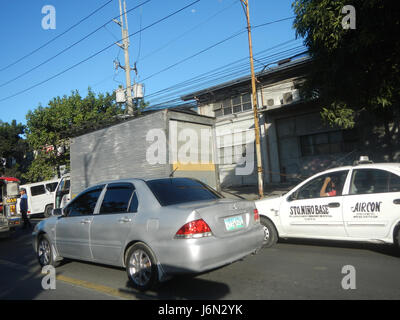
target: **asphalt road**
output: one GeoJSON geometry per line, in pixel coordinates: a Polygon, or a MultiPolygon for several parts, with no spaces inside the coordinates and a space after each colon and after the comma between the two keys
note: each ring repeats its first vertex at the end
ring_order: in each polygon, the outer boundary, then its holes
{"type": "Polygon", "coordinates": [[[223,300],[312,299],[400,299],[400,252],[391,247],[382,245],[351,244],[342,242],[294,241],[282,241],[272,248],[262,250],[258,254],[222,268],[197,276],[176,277],[159,285],[157,289],[146,293],[141,293],[128,286],[125,270],[96,264],[73,261],[65,261],[56,270],[57,278],[55,290],[44,290],[41,285],[43,275],[34,255],[31,243],[31,233],[26,230],[17,230],[9,239],[0,239],[0,300],[13,299],[35,299],[46,300],[63,299],[86,300],[118,299],[151,300],[156,299],[183,300],[202,299],[223,300]],[[352,266],[356,276],[349,280],[350,272],[342,273],[344,266],[352,266]],[[342,282],[353,285],[353,289],[343,289],[342,282]]]}

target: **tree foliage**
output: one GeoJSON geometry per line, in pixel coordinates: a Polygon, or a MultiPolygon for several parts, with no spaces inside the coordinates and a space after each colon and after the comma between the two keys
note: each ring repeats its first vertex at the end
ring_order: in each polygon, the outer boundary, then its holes
{"type": "Polygon", "coordinates": [[[400,29],[400,14],[398,2],[389,0],[355,0],[350,2],[346,0],[296,0],[293,5],[296,16],[294,23],[297,35],[304,38],[312,59],[312,65],[301,90],[304,97],[310,99],[318,98],[323,107],[321,114],[331,125],[337,125],[343,128],[351,128],[358,124],[368,126],[380,126],[384,128],[384,134],[383,142],[388,147],[392,148],[397,142],[399,131],[400,71],[400,43],[399,39],[400,29]],[[342,8],[349,4],[355,7],[356,29],[343,29],[342,22],[348,13],[342,13],[342,8]]]}
{"type": "Polygon", "coordinates": [[[0,158],[4,158],[7,162],[4,168],[2,164],[0,166],[1,170],[1,174],[8,176],[13,176],[21,179],[21,172],[26,168],[27,164],[26,158],[26,154],[28,147],[25,141],[22,136],[24,133],[25,127],[21,123],[17,123],[15,119],[11,123],[4,122],[0,120],[0,158]]]}
{"type": "Polygon", "coordinates": [[[78,91],[73,91],[70,96],[57,97],[50,101],[47,107],[39,106],[34,111],[29,111],[26,117],[27,121],[27,131],[26,129],[27,140],[30,146],[35,153],[35,158],[27,173],[25,174],[25,178],[32,182],[49,179],[55,176],[58,172],[54,170],[61,165],[66,165],[69,169],[69,138],[107,125],[118,121],[117,115],[122,113],[121,107],[115,103],[115,99],[113,95],[107,94],[101,94],[97,95],[89,88],[86,98],[81,96],[78,91]]]}

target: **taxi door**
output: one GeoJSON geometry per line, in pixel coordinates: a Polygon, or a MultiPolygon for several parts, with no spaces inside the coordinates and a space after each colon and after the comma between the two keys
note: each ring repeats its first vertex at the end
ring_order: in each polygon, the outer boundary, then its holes
{"type": "Polygon", "coordinates": [[[400,176],[382,169],[358,168],[360,169],[353,169],[349,193],[344,200],[344,210],[345,226],[349,237],[362,240],[380,240],[393,236],[390,234],[393,223],[400,218],[400,176]]]}
{"type": "Polygon", "coordinates": [[[280,211],[280,215],[283,229],[287,235],[294,237],[325,238],[342,238],[346,237],[344,225],[342,204],[343,200],[342,192],[349,170],[342,170],[318,176],[299,188],[289,195],[287,199],[282,201],[280,211]],[[325,180],[328,177],[336,181],[336,196],[320,196],[320,192],[325,180]]]}

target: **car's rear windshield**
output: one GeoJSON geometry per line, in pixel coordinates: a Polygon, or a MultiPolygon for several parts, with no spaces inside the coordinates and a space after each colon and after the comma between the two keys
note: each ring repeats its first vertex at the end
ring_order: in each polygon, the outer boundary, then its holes
{"type": "Polygon", "coordinates": [[[147,181],[147,184],[162,206],[166,206],[175,204],[179,204],[188,202],[206,200],[212,200],[222,198],[218,193],[199,181],[186,178],[167,178],[165,179],[158,179],[147,181]]]}

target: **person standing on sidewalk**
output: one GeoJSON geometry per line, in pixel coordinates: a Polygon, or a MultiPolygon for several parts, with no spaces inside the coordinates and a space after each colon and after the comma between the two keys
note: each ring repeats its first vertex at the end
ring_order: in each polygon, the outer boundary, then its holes
{"type": "Polygon", "coordinates": [[[21,198],[20,199],[20,211],[22,215],[22,218],[24,222],[23,229],[26,229],[27,225],[28,227],[28,228],[32,229],[32,226],[30,221],[27,215],[28,207],[28,200],[26,192],[26,190],[22,188],[20,191],[21,198]]]}

